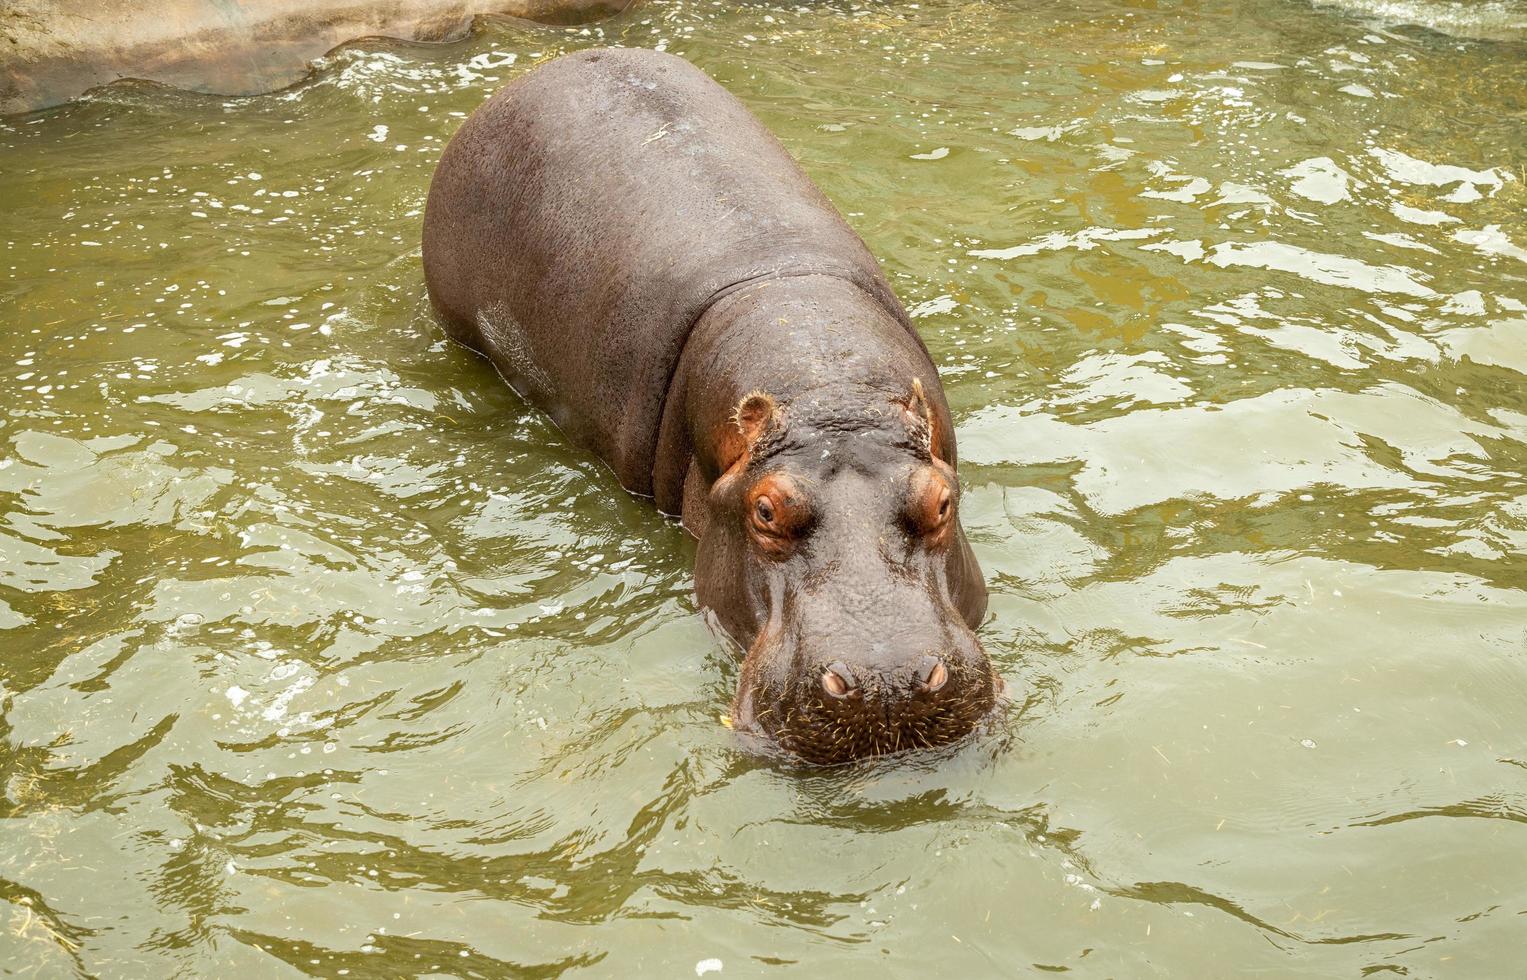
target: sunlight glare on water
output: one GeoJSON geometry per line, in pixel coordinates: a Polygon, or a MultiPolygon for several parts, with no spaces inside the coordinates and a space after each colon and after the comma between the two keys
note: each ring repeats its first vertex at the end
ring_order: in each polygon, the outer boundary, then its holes
{"type": "Polygon", "coordinates": [[[1527,937],[1527,221],[1527,14],[1521,4],[1399,0],[731,5],[654,0],[596,28],[550,28],[498,20],[459,44],[354,43],[333,53],[299,86],[233,99],[123,82],[69,106],[0,120],[0,200],[5,201],[0,392],[0,963],[23,975],[754,976],[793,966],[816,976],[1019,975],[1038,968],[1098,976],[1518,976],[1527,937]],[[484,363],[448,343],[428,312],[418,250],[431,169],[463,117],[501,85],[557,54],[610,42],[682,53],[734,91],[778,134],[876,252],[939,364],[960,437],[963,518],[992,589],[983,639],[1016,697],[998,726],[957,750],[824,771],[749,756],[722,724],[736,669],[691,600],[692,541],[510,392],[484,363]]]}

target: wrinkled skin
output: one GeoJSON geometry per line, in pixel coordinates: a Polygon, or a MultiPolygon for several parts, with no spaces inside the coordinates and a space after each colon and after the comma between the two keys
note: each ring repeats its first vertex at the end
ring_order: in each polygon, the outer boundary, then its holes
{"type": "Polygon", "coordinates": [[[759,121],[704,73],[675,56],[633,49],[595,49],[561,57],[526,73],[485,102],[450,140],[433,179],[425,212],[422,260],[432,305],[449,335],[487,357],[518,392],[548,413],[567,436],[601,455],[628,490],[650,496],[699,538],[695,594],[714,619],[746,652],[733,711],[734,727],[772,740],[804,759],[826,763],[955,741],[989,714],[1001,687],[973,633],[986,609],[986,589],[960,524],[954,433],[936,370],[908,317],[865,245],[759,121]]]}
{"type": "Polygon", "coordinates": [[[954,469],[952,433],[927,355],[854,287],[820,276],[758,284],[721,303],[697,327],[680,368],[679,388],[694,455],[681,514],[698,538],[696,597],[746,653],[733,710],[734,727],[776,740],[781,747],[810,761],[828,763],[951,742],[967,734],[989,713],[1002,686],[973,632],[985,612],[987,592],[959,522],[959,483],[954,469]]]}

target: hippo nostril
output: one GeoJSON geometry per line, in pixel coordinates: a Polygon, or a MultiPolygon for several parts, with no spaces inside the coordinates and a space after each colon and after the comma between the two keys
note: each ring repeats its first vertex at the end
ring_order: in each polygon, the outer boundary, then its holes
{"type": "Polygon", "coordinates": [[[826,668],[821,677],[821,683],[825,691],[834,698],[845,698],[856,692],[857,688],[852,675],[846,665],[841,662],[835,662],[826,668]]]}
{"type": "Polygon", "coordinates": [[[937,658],[929,656],[923,658],[918,671],[918,682],[923,690],[931,693],[940,690],[948,681],[948,670],[945,664],[937,658]]]}

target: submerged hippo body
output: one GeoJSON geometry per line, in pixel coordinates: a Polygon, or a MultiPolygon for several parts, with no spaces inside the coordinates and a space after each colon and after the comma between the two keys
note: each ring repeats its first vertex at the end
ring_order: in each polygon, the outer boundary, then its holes
{"type": "Polygon", "coordinates": [[[651,496],[699,539],[695,594],[746,652],[733,713],[735,727],[767,736],[807,760],[828,762],[953,741],[987,715],[1001,686],[972,631],[986,611],[986,588],[959,522],[954,433],[935,367],[871,254],[780,145],[740,102],[685,60],[651,51],[606,49],[560,57],[506,86],[472,115],[448,145],[430,187],[424,230],[425,277],[436,312],[452,337],[487,356],[517,391],[550,414],[566,433],[604,457],[628,491],[651,496]]]}

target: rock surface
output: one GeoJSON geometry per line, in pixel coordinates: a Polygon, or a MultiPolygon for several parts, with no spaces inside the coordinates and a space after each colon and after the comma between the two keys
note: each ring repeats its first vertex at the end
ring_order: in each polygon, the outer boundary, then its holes
{"type": "Polygon", "coordinates": [[[65,102],[96,86],[125,78],[146,79],[196,91],[234,95],[278,89],[301,78],[309,62],[347,40],[378,35],[411,40],[443,40],[465,34],[476,15],[500,14],[559,24],[589,22],[616,14],[635,0],[11,0],[0,7],[0,113],[20,112],[65,102]]]}

